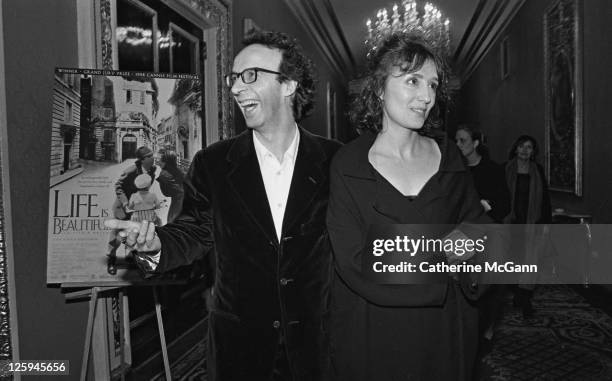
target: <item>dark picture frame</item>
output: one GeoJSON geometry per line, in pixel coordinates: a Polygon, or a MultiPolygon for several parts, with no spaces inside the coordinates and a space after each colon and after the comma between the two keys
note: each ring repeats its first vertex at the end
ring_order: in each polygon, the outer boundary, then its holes
{"type": "Polygon", "coordinates": [[[546,173],[551,190],[571,193],[577,196],[582,196],[582,160],[583,126],[582,33],[582,20],[579,0],[556,0],[546,10],[543,18],[544,36],[545,135],[545,147],[546,173]]]}

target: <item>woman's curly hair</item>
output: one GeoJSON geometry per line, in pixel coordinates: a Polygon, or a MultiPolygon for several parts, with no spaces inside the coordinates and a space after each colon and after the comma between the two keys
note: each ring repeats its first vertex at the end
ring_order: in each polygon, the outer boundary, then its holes
{"type": "Polygon", "coordinates": [[[448,88],[448,82],[450,70],[444,56],[428,44],[425,38],[413,33],[392,33],[376,49],[371,52],[368,62],[368,68],[360,95],[353,100],[349,113],[349,117],[353,125],[360,130],[369,130],[377,133],[382,129],[383,105],[380,96],[384,89],[386,81],[394,67],[399,67],[403,73],[411,73],[419,70],[427,60],[432,60],[437,68],[438,84],[435,103],[423,127],[418,133],[429,136],[433,129],[441,125],[443,117],[440,111],[450,100],[448,88]]]}
{"type": "Polygon", "coordinates": [[[294,119],[299,122],[310,114],[313,108],[314,95],[316,82],[315,77],[315,68],[313,63],[304,53],[297,40],[284,33],[269,31],[255,31],[246,37],[243,42],[244,46],[256,44],[260,44],[272,49],[279,49],[282,53],[282,59],[278,71],[281,73],[278,78],[279,83],[288,80],[293,80],[297,82],[297,87],[294,95],[292,107],[294,119]]]}

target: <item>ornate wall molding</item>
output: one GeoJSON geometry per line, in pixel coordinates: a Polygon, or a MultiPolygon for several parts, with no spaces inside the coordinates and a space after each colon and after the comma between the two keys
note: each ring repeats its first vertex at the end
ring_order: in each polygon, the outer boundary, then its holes
{"type": "Polygon", "coordinates": [[[583,158],[583,79],[582,56],[582,25],[581,2],[577,0],[556,0],[547,8],[543,17],[544,53],[545,126],[545,150],[546,174],[550,189],[582,196],[583,158]]]}
{"type": "Polygon", "coordinates": [[[226,139],[234,135],[232,112],[232,100],[229,88],[224,85],[224,77],[229,71],[231,67],[232,52],[232,5],[231,0],[183,0],[193,9],[202,15],[207,19],[212,21],[217,30],[216,50],[217,54],[216,60],[218,69],[217,74],[217,89],[219,102],[219,135],[220,139],[226,139]]]}
{"type": "Polygon", "coordinates": [[[100,12],[101,38],[100,45],[102,61],[102,69],[113,70],[112,45],[112,39],[113,37],[111,19],[111,0],[100,0],[100,12]]]}

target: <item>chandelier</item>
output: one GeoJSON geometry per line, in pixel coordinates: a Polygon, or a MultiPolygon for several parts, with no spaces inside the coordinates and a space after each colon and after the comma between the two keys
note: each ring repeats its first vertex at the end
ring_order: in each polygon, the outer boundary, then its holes
{"type": "Polygon", "coordinates": [[[445,56],[450,56],[450,22],[448,18],[443,21],[442,12],[435,6],[430,3],[426,3],[423,8],[423,12],[419,13],[417,9],[417,4],[415,0],[403,0],[400,7],[395,3],[392,8],[392,13],[390,17],[386,8],[382,8],[377,11],[375,21],[368,19],[366,23],[368,34],[365,44],[368,50],[367,56],[369,57],[373,53],[386,37],[394,33],[408,33],[420,36],[426,40],[431,46],[445,56]]]}

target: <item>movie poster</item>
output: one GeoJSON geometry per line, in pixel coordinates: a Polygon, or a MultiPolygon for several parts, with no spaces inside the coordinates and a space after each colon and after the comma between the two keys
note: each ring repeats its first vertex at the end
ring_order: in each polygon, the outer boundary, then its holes
{"type": "Polygon", "coordinates": [[[187,74],[166,74],[61,68],[55,70],[50,161],[47,273],[47,283],[95,285],[129,284],[143,280],[131,254],[114,231],[106,229],[103,220],[111,218],[134,220],[148,219],[162,225],[175,217],[182,201],[182,176],[186,171],[194,154],[203,147],[204,135],[200,76],[187,74]]]}

